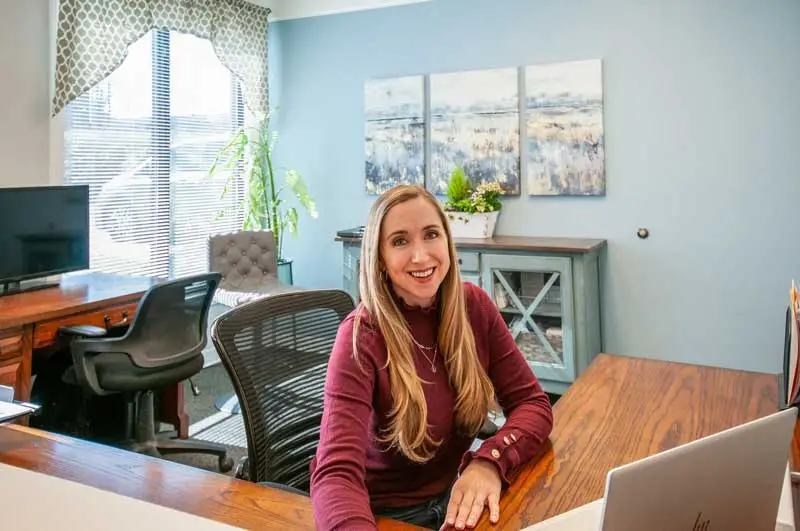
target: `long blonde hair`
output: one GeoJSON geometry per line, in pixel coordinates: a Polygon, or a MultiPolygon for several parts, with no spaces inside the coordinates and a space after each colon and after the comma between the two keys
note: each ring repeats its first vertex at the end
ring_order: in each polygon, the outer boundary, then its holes
{"type": "Polygon", "coordinates": [[[457,256],[446,217],[439,203],[432,194],[420,186],[398,185],[382,194],[372,205],[362,241],[359,283],[361,301],[355,317],[353,335],[353,350],[356,362],[359,363],[357,347],[360,327],[365,311],[368,319],[380,330],[387,348],[387,366],[394,404],[388,416],[389,424],[384,434],[379,434],[379,440],[400,451],[413,462],[425,462],[433,456],[440,442],[433,440],[427,428],[427,408],[421,380],[417,375],[413,359],[412,338],[409,326],[392,295],[388,281],[381,270],[380,241],[382,224],[388,212],[396,205],[417,198],[423,198],[436,209],[447,237],[451,265],[439,289],[439,318],[438,339],[439,351],[443,357],[450,384],[455,394],[455,427],[471,437],[478,433],[489,410],[495,408],[495,397],[493,385],[478,360],[474,336],[468,317],[461,277],[457,265],[457,256]]]}

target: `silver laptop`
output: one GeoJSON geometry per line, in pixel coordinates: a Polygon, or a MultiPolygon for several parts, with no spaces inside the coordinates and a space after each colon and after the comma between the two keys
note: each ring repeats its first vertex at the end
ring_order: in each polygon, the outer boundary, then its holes
{"type": "Polygon", "coordinates": [[[788,476],[787,465],[797,414],[797,408],[790,408],[770,415],[616,468],[608,472],[604,498],[527,528],[532,531],[773,531],[785,527],[777,525],[779,506],[788,476]]]}

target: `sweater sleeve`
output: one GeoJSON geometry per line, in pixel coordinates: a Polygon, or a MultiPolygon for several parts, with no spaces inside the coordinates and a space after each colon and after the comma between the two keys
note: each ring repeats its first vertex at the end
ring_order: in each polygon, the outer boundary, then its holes
{"type": "Polygon", "coordinates": [[[553,419],[550,401],[518,347],[500,313],[486,292],[474,286],[472,300],[479,305],[487,326],[485,333],[489,335],[490,354],[488,374],[494,385],[499,405],[503,409],[506,421],[494,436],[484,441],[477,451],[465,453],[459,471],[464,470],[472,459],[477,458],[493,462],[498,468],[505,487],[509,485],[508,477],[540,451],[552,431],[553,419]]]}
{"type": "Polygon", "coordinates": [[[375,365],[370,350],[375,348],[374,334],[365,331],[366,325],[362,323],[358,348],[360,366],[354,361],[352,345],[353,317],[348,317],[340,327],[332,351],[327,372],[324,399],[324,406],[319,443],[312,468],[310,484],[310,494],[315,521],[318,529],[323,530],[351,529],[356,530],[376,530],[376,522],[371,510],[368,493],[365,484],[365,464],[369,433],[369,423],[373,413],[372,398],[375,379],[375,365]]]}

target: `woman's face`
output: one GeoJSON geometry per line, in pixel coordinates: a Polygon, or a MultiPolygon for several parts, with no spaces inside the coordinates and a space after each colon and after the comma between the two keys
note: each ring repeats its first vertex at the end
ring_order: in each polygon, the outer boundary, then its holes
{"type": "Polygon", "coordinates": [[[434,302],[438,289],[450,269],[449,248],[445,231],[436,209],[426,200],[420,197],[412,199],[396,205],[387,213],[383,220],[380,237],[380,254],[383,266],[392,282],[395,293],[409,305],[414,306],[428,307],[434,302]]]}

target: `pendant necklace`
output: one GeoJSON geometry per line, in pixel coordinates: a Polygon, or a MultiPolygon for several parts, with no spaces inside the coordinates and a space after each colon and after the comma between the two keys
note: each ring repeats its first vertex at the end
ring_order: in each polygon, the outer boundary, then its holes
{"type": "Polygon", "coordinates": [[[419,343],[411,334],[411,338],[414,343],[420,350],[426,360],[430,363],[432,372],[436,374],[437,370],[435,362],[438,351],[438,346],[435,342],[433,346],[426,346],[419,343]],[[429,351],[433,349],[433,359],[429,358],[425,351],[429,351]]]}

